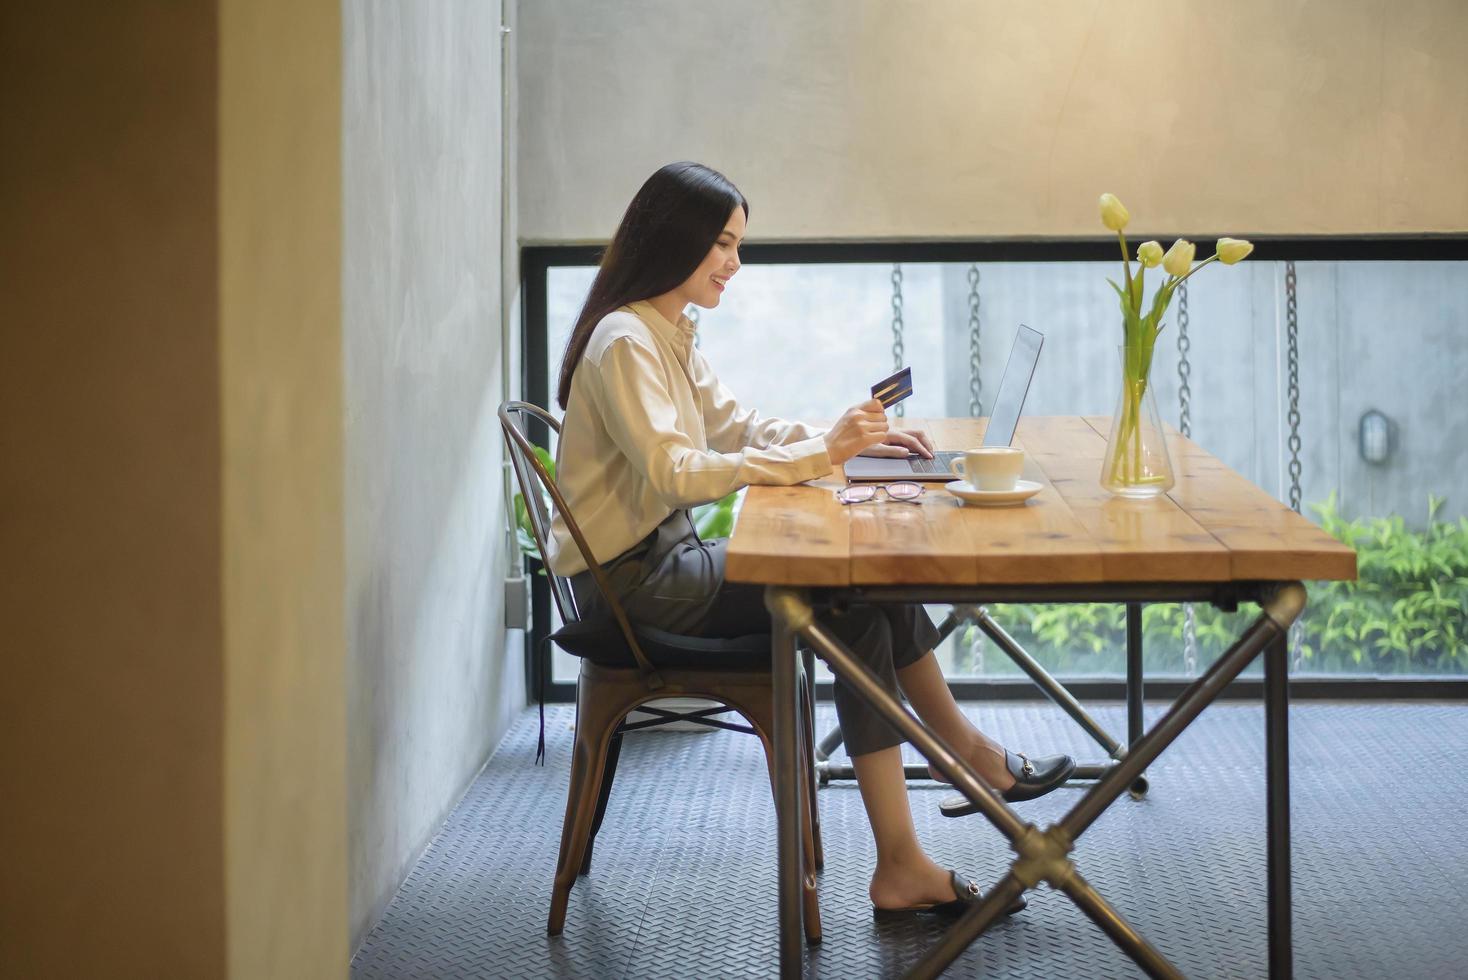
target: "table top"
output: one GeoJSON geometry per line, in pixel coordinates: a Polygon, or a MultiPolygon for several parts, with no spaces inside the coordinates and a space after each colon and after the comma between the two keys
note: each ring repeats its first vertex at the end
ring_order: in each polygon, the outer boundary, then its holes
{"type": "MultiPolygon", "coordinates": [[[[1167,436],[1178,483],[1168,494],[1148,500],[1116,499],[1098,484],[1109,418],[1075,417],[1022,417],[1013,444],[1027,450],[1023,478],[1042,483],[1042,490],[1022,506],[996,508],[965,506],[933,482],[918,503],[839,504],[832,492],[845,484],[839,475],[794,487],[752,487],[744,501],[727,553],[726,578],[737,581],[801,586],[1031,584],[1339,580],[1356,578],[1356,554],[1188,439],[1170,430],[1167,436]]],[[[926,428],[941,450],[980,445],[987,419],[905,420],[904,428],[926,428]]]]}

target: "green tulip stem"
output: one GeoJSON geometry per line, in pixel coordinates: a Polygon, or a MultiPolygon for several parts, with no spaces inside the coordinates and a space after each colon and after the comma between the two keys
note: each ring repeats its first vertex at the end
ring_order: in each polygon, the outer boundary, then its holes
{"type": "Polygon", "coordinates": [[[1155,481],[1145,473],[1142,431],[1142,407],[1147,388],[1151,355],[1150,344],[1125,345],[1123,356],[1123,396],[1121,400],[1121,412],[1111,469],[1119,483],[1135,485],[1155,481]]]}
{"type": "Polygon", "coordinates": [[[1132,283],[1133,279],[1130,267],[1130,259],[1129,252],[1124,233],[1119,228],[1117,232],[1120,249],[1123,256],[1125,276],[1127,287],[1127,296],[1131,297],[1132,283]]]}

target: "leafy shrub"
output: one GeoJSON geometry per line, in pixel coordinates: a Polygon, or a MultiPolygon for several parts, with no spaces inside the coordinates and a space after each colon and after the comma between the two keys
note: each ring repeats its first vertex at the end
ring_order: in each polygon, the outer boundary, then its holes
{"type": "MultiPolygon", "coordinates": [[[[1347,520],[1339,514],[1335,495],[1313,507],[1323,529],[1358,553],[1358,581],[1311,583],[1299,651],[1304,671],[1384,674],[1468,673],[1468,516],[1451,522],[1437,519],[1443,499],[1429,496],[1427,527],[1411,530],[1400,515],[1347,520]]],[[[996,620],[1051,671],[1076,675],[1125,672],[1125,607],[1113,604],[1046,605],[1012,604],[989,607],[996,620]]],[[[1184,674],[1183,606],[1160,604],[1143,607],[1143,638],[1149,673],[1184,674]]],[[[1205,667],[1219,656],[1258,613],[1250,606],[1230,614],[1202,604],[1195,606],[1198,667],[1205,667]]],[[[987,641],[972,625],[958,633],[954,663],[955,673],[974,673],[982,666],[992,673],[1008,673],[1011,668],[1004,655],[986,649],[987,641]]]]}
{"type": "Polygon", "coordinates": [[[1349,669],[1364,664],[1377,673],[1468,672],[1468,627],[1464,610],[1468,603],[1468,516],[1449,522],[1437,519],[1444,499],[1429,495],[1427,525],[1421,531],[1408,528],[1400,515],[1349,521],[1339,516],[1334,495],[1316,508],[1324,529],[1357,552],[1359,580],[1355,582],[1322,582],[1312,588],[1311,606],[1306,615],[1304,655],[1314,669],[1349,669]]]}

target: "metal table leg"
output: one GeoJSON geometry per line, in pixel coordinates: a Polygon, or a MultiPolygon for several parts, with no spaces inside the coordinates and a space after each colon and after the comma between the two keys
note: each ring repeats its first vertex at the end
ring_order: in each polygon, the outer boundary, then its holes
{"type": "MultiPolygon", "coordinates": [[[[981,607],[975,611],[976,622],[985,633],[1016,665],[1020,667],[1051,701],[1059,707],[1107,752],[1109,759],[1119,761],[1126,753],[1126,749],[1099,724],[1067,689],[1051,675],[990,616],[985,608],[981,607]]],[[[1071,781],[1100,779],[1111,767],[1108,763],[1082,763],[1077,765],[1071,781]]],[[[1133,788],[1133,796],[1139,799],[1146,790],[1146,779],[1141,777],[1133,788]]],[[[1135,673],[1140,677],[1140,668],[1135,673]]]]}
{"type": "Polygon", "coordinates": [[[773,745],[775,756],[775,806],[777,825],[777,844],[780,974],[781,978],[799,978],[802,974],[802,912],[803,850],[800,827],[801,806],[797,752],[798,740],[797,657],[795,635],[777,617],[772,635],[773,745]]]}
{"type": "Polygon", "coordinates": [[[1041,690],[1049,699],[1063,710],[1095,741],[1114,759],[1119,759],[1124,753],[1124,747],[1094,720],[1070,692],[1051,675],[990,616],[986,608],[979,608],[975,615],[978,626],[1041,690]]]}
{"type": "Polygon", "coordinates": [[[815,756],[818,762],[823,762],[829,759],[836,749],[842,745],[844,739],[840,726],[836,725],[824,736],[816,747],[815,756]]]}
{"type": "Polygon", "coordinates": [[[1270,644],[1264,653],[1264,690],[1267,766],[1267,835],[1269,975],[1276,980],[1292,978],[1291,867],[1290,800],[1288,744],[1288,651],[1286,630],[1270,644]]]}
{"type": "Polygon", "coordinates": [[[1183,980],[1183,975],[1132,927],[1078,872],[1074,872],[1062,889],[1089,918],[1152,977],[1170,980],[1183,980]]]}
{"type": "MultiPolygon", "coordinates": [[[[1141,603],[1126,603],[1126,628],[1127,672],[1126,683],[1128,726],[1128,746],[1133,745],[1140,739],[1145,729],[1142,607],[1141,603]]],[[[1149,785],[1144,774],[1139,776],[1130,789],[1133,798],[1141,799],[1145,794],[1149,785]]]]}
{"type": "Polygon", "coordinates": [[[804,591],[777,586],[766,589],[766,602],[776,626],[776,637],[786,630],[800,634],[837,675],[867,701],[960,790],[968,796],[1001,832],[1013,840],[1023,834],[1028,827],[977,772],[949,746],[929,730],[898,700],[888,694],[875,674],[815,619],[812,607],[804,591]]]}
{"type": "MultiPolygon", "coordinates": [[[[1003,902],[1044,881],[1065,892],[1119,947],[1152,976],[1174,977],[1180,974],[1081,877],[1070,857],[1076,839],[1098,819],[1246,666],[1268,648],[1266,716],[1269,720],[1270,882],[1271,976],[1289,977],[1289,938],[1288,795],[1285,655],[1282,650],[1289,627],[1303,610],[1307,594],[1298,582],[1270,588],[1261,598],[1261,615],[1205,673],[1192,683],[1152,728],[1133,743],[1123,759],[1110,769],[1059,822],[1042,831],[1020,819],[965,761],[890,695],[873,673],[817,622],[804,592],[772,586],[766,600],[777,626],[777,643],[776,669],[795,654],[787,630],[799,633],[828,663],[833,671],[892,724],[981,811],[1010,842],[1018,855],[1005,879],[951,928],[942,943],[927,953],[908,976],[936,977],[998,917],[1003,902]]],[[[782,973],[786,975],[787,944],[797,944],[798,910],[787,916],[786,894],[797,901],[799,880],[791,875],[781,883],[782,973]]],[[[798,841],[793,838],[794,866],[782,861],[782,873],[799,870],[798,841]]],[[[782,823],[781,838],[783,856],[786,836],[782,823]]]]}

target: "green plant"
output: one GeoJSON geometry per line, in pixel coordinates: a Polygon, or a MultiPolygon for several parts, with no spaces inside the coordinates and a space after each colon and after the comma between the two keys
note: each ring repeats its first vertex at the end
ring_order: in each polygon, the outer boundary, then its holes
{"type": "Polygon", "coordinates": [[[1306,621],[1304,657],[1317,660],[1327,669],[1366,664],[1380,672],[1462,672],[1468,669],[1468,624],[1464,611],[1468,604],[1468,516],[1454,521],[1438,520],[1444,498],[1429,495],[1427,522],[1422,531],[1408,528],[1402,515],[1354,520],[1342,518],[1333,495],[1315,508],[1323,528],[1357,552],[1359,581],[1318,583],[1314,588],[1306,621]]]}
{"type": "MultiPolygon", "coordinates": [[[[539,562],[541,558],[534,536],[526,502],[521,493],[515,493],[513,499],[513,510],[516,527],[516,535],[522,554],[539,562]]],[[[532,446],[532,451],[554,481],[556,477],[556,464],[554,459],[544,447],[532,446]]],[[[545,512],[551,513],[551,502],[549,496],[542,491],[545,512]]],[[[542,566],[538,574],[545,575],[545,570],[542,566]]]]}
{"type": "MultiPolygon", "coordinates": [[[[1468,673],[1468,516],[1451,522],[1438,519],[1443,499],[1430,495],[1426,527],[1410,529],[1401,515],[1347,520],[1340,515],[1335,494],[1313,508],[1323,529],[1358,552],[1358,581],[1311,583],[1311,600],[1303,619],[1299,652],[1305,669],[1312,672],[1421,673],[1468,673]]],[[[1121,673],[1125,670],[1125,628],[1123,607],[1114,604],[1034,605],[991,606],[995,619],[1051,671],[1075,674],[1121,673]]],[[[1149,672],[1183,673],[1184,609],[1168,604],[1143,607],[1143,637],[1149,672]]],[[[1228,614],[1206,605],[1194,606],[1198,664],[1203,667],[1217,658],[1257,613],[1250,607],[1228,614]]],[[[1006,657],[985,657],[973,647],[984,640],[975,627],[960,632],[954,667],[962,669],[982,660],[1002,673],[1010,669],[1006,657]]]]}
{"type": "MultiPolygon", "coordinates": [[[[743,491],[736,491],[719,500],[692,508],[691,513],[698,535],[703,539],[731,536],[738,507],[743,491]]],[[[521,493],[514,493],[513,508],[518,542],[523,555],[540,562],[541,557],[534,537],[526,503],[521,493]]],[[[533,445],[532,450],[552,478],[556,479],[556,465],[554,459],[545,448],[533,445]]],[[[546,512],[550,513],[552,509],[550,497],[542,492],[546,512]]],[[[543,566],[537,574],[545,575],[543,566]]]]}
{"type": "Polygon", "coordinates": [[[742,499],[743,490],[731,493],[720,500],[693,508],[692,514],[699,538],[706,540],[713,538],[728,537],[732,535],[738,506],[742,499]]]}

